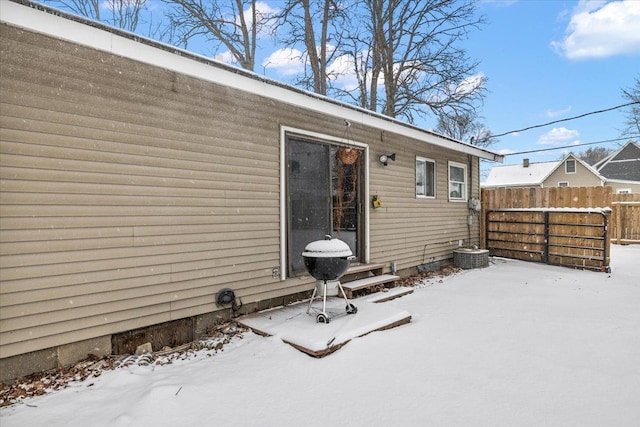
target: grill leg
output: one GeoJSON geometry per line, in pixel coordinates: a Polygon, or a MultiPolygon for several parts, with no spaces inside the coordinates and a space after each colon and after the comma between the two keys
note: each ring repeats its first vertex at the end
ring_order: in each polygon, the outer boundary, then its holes
{"type": "Polygon", "coordinates": [[[309,314],[311,310],[312,304],[316,295],[317,291],[317,286],[314,286],[314,288],[306,314],[309,314]]]}
{"type": "Polygon", "coordinates": [[[327,282],[325,279],[323,282],[324,289],[323,302],[323,308],[322,313],[326,313],[326,307],[327,289],[327,282]]]}
{"type": "Polygon", "coordinates": [[[339,289],[348,307],[349,303],[349,302],[346,296],[346,293],[345,293],[340,281],[338,281],[338,283],[339,289]]]}

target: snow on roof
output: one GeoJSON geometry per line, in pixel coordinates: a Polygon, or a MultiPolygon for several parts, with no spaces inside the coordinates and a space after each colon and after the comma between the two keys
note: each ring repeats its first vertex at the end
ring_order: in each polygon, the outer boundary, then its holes
{"type": "Polygon", "coordinates": [[[494,166],[491,170],[483,186],[491,187],[500,186],[517,186],[540,185],[543,181],[558,165],[558,161],[550,161],[552,162],[530,163],[528,167],[524,167],[522,163],[512,165],[494,166]]]}

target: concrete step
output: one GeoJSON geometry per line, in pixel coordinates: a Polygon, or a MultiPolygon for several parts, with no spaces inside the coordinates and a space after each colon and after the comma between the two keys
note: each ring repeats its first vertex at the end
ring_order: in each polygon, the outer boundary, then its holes
{"type": "Polygon", "coordinates": [[[400,286],[389,289],[384,292],[379,292],[375,294],[369,296],[366,300],[367,302],[380,303],[389,301],[413,293],[415,289],[408,287],[404,287],[400,286]]]}
{"type": "Polygon", "coordinates": [[[374,287],[381,284],[385,285],[394,283],[401,278],[395,275],[387,274],[383,274],[381,275],[373,276],[360,279],[348,282],[342,283],[341,281],[342,288],[343,288],[347,298],[350,299],[353,297],[353,292],[365,289],[374,287]]]}
{"type": "Polygon", "coordinates": [[[350,266],[346,273],[345,273],[343,277],[347,277],[351,275],[360,275],[366,273],[372,273],[375,275],[379,275],[383,273],[383,270],[386,264],[380,263],[374,264],[359,264],[350,266]]]}

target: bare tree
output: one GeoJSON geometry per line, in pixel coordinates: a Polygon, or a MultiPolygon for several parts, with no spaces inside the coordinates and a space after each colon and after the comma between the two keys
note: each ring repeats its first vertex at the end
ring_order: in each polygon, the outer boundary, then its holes
{"type": "Polygon", "coordinates": [[[224,47],[241,68],[253,71],[255,67],[256,53],[258,34],[265,22],[265,16],[259,9],[258,0],[203,0],[162,0],[173,7],[169,14],[173,26],[179,31],[178,37],[180,43],[186,47],[192,38],[201,36],[214,44],[215,48],[224,47]]]}
{"type": "Polygon", "coordinates": [[[443,135],[478,146],[486,148],[498,141],[492,137],[491,131],[482,124],[474,112],[465,112],[458,115],[451,116],[443,114],[438,116],[438,122],[435,131],[443,135]]]}
{"type": "Polygon", "coordinates": [[[42,3],[49,4],[53,6],[79,15],[96,21],[101,21],[100,6],[100,0],[41,0],[42,3]]]}
{"type": "Polygon", "coordinates": [[[592,165],[603,159],[612,153],[613,150],[603,147],[598,147],[592,148],[590,147],[584,151],[577,153],[577,157],[586,162],[587,164],[592,165]]]}
{"type": "Polygon", "coordinates": [[[625,117],[625,127],[622,131],[622,136],[636,139],[637,141],[640,134],[640,74],[635,80],[634,86],[622,90],[623,97],[631,102],[635,102],[635,104],[631,105],[625,117]]]}
{"type": "Polygon", "coordinates": [[[53,6],[88,18],[93,20],[107,23],[115,27],[123,29],[132,32],[136,32],[140,21],[141,14],[144,10],[148,0],[40,0],[53,6]]]}
{"type": "Polygon", "coordinates": [[[328,83],[332,77],[329,66],[340,49],[342,26],[348,8],[347,3],[334,0],[288,0],[278,14],[274,16],[275,22],[274,28],[280,32],[279,38],[281,43],[290,46],[303,45],[305,50],[301,59],[305,64],[305,74],[298,83],[318,94],[326,95],[328,83]]]}
{"type": "Polygon", "coordinates": [[[358,93],[351,95],[359,104],[392,117],[403,117],[413,123],[416,116],[441,115],[445,109],[453,116],[475,111],[477,103],[483,99],[486,80],[482,75],[476,74],[477,62],[470,60],[458,43],[467,37],[470,30],[483,24],[483,17],[476,17],[474,2],[469,0],[366,0],[362,2],[365,26],[350,37],[351,53],[358,82],[358,93]],[[356,51],[367,41],[366,51],[356,51]]]}

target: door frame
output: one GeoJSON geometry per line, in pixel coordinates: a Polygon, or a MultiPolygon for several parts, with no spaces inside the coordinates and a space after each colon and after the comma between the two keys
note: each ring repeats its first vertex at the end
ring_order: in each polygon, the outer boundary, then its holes
{"type": "Polygon", "coordinates": [[[281,125],[280,128],[280,281],[286,280],[288,276],[288,268],[287,239],[288,235],[287,190],[287,167],[286,144],[287,136],[297,136],[308,139],[312,139],[336,145],[348,146],[352,146],[362,150],[364,154],[362,175],[364,180],[363,185],[363,218],[362,223],[363,227],[362,234],[362,261],[367,264],[370,260],[370,205],[369,201],[370,197],[369,192],[369,145],[364,143],[352,140],[346,141],[342,138],[292,127],[281,125]]]}

